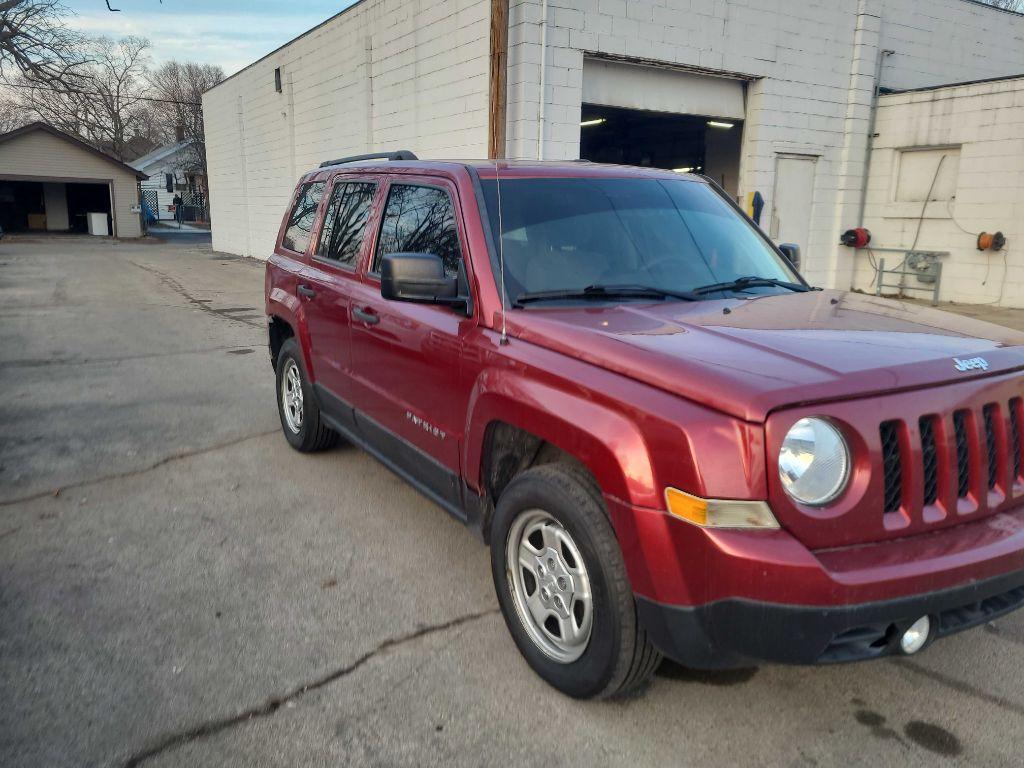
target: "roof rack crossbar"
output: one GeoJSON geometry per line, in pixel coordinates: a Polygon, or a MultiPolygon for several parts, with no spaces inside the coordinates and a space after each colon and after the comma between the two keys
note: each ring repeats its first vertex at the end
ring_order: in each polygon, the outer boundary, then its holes
{"type": "Polygon", "coordinates": [[[418,160],[417,156],[412,152],[408,150],[401,150],[392,152],[372,153],[360,155],[350,156],[324,162],[320,164],[320,168],[336,165],[360,161],[382,159],[390,161],[403,161],[418,160]]]}

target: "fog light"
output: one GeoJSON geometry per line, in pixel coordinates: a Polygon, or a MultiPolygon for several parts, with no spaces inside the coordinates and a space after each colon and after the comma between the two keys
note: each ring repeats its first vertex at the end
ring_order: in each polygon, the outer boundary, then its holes
{"type": "Polygon", "coordinates": [[[900,640],[900,647],[903,653],[910,655],[920,651],[928,640],[930,633],[930,620],[928,616],[923,616],[916,621],[905,631],[900,640]]]}

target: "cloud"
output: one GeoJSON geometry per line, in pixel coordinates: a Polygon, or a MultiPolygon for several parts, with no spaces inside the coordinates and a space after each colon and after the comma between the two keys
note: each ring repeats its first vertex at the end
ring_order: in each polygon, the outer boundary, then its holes
{"type": "Polygon", "coordinates": [[[131,35],[146,37],[152,42],[152,57],[156,63],[172,59],[185,59],[220,65],[230,75],[323,21],[325,16],[298,13],[246,15],[241,13],[218,13],[171,15],[163,12],[146,15],[99,12],[83,12],[66,19],[67,25],[92,35],[103,35],[116,38],[131,35]]]}

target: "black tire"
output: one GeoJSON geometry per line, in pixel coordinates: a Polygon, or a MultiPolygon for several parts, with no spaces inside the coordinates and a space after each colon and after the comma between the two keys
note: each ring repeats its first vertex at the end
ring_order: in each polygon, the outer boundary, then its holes
{"type": "Polygon", "coordinates": [[[492,574],[500,606],[510,632],[524,658],[541,677],[558,690],[574,698],[605,698],[635,690],[652,675],[662,658],[638,622],[635,600],[626,573],[624,561],[598,486],[586,471],[571,465],[549,464],[530,469],[517,476],[506,488],[499,499],[493,522],[490,547],[492,574]],[[531,510],[541,510],[555,519],[571,536],[582,557],[589,577],[592,596],[592,629],[586,648],[577,660],[566,663],[556,661],[544,652],[528,633],[516,608],[506,560],[506,545],[516,519],[531,510]]]}
{"type": "Polygon", "coordinates": [[[276,392],[280,420],[284,435],[291,446],[301,452],[313,452],[325,450],[337,444],[339,435],[324,423],[305,369],[300,349],[294,338],[289,338],[283,344],[278,354],[276,369],[276,392]],[[302,402],[302,419],[298,429],[293,428],[285,411],[285,405],[283,397],[283,382],[287,372],[294,365],[300,380],[303,397],[302,402]]]}

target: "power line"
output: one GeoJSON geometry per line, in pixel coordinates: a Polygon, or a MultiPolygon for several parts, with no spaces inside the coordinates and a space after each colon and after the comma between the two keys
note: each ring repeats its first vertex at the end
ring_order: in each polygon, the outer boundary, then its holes
{"type": "MultiPolygon", "coordinates": [[[[3,83],[1,87],[19,88],[33,90],[42,90],[57,93],[70,93],[87,96],[103,97],[107,95],[99,92],[79,90],[77,89],[62,89],[33,84],[25,84],[3,83]]],[[[173,104],[194,107],[202,107],[201,103],[141,96],[132,96],[131,99],[137,101],[143,101],[173,104]]]]}

